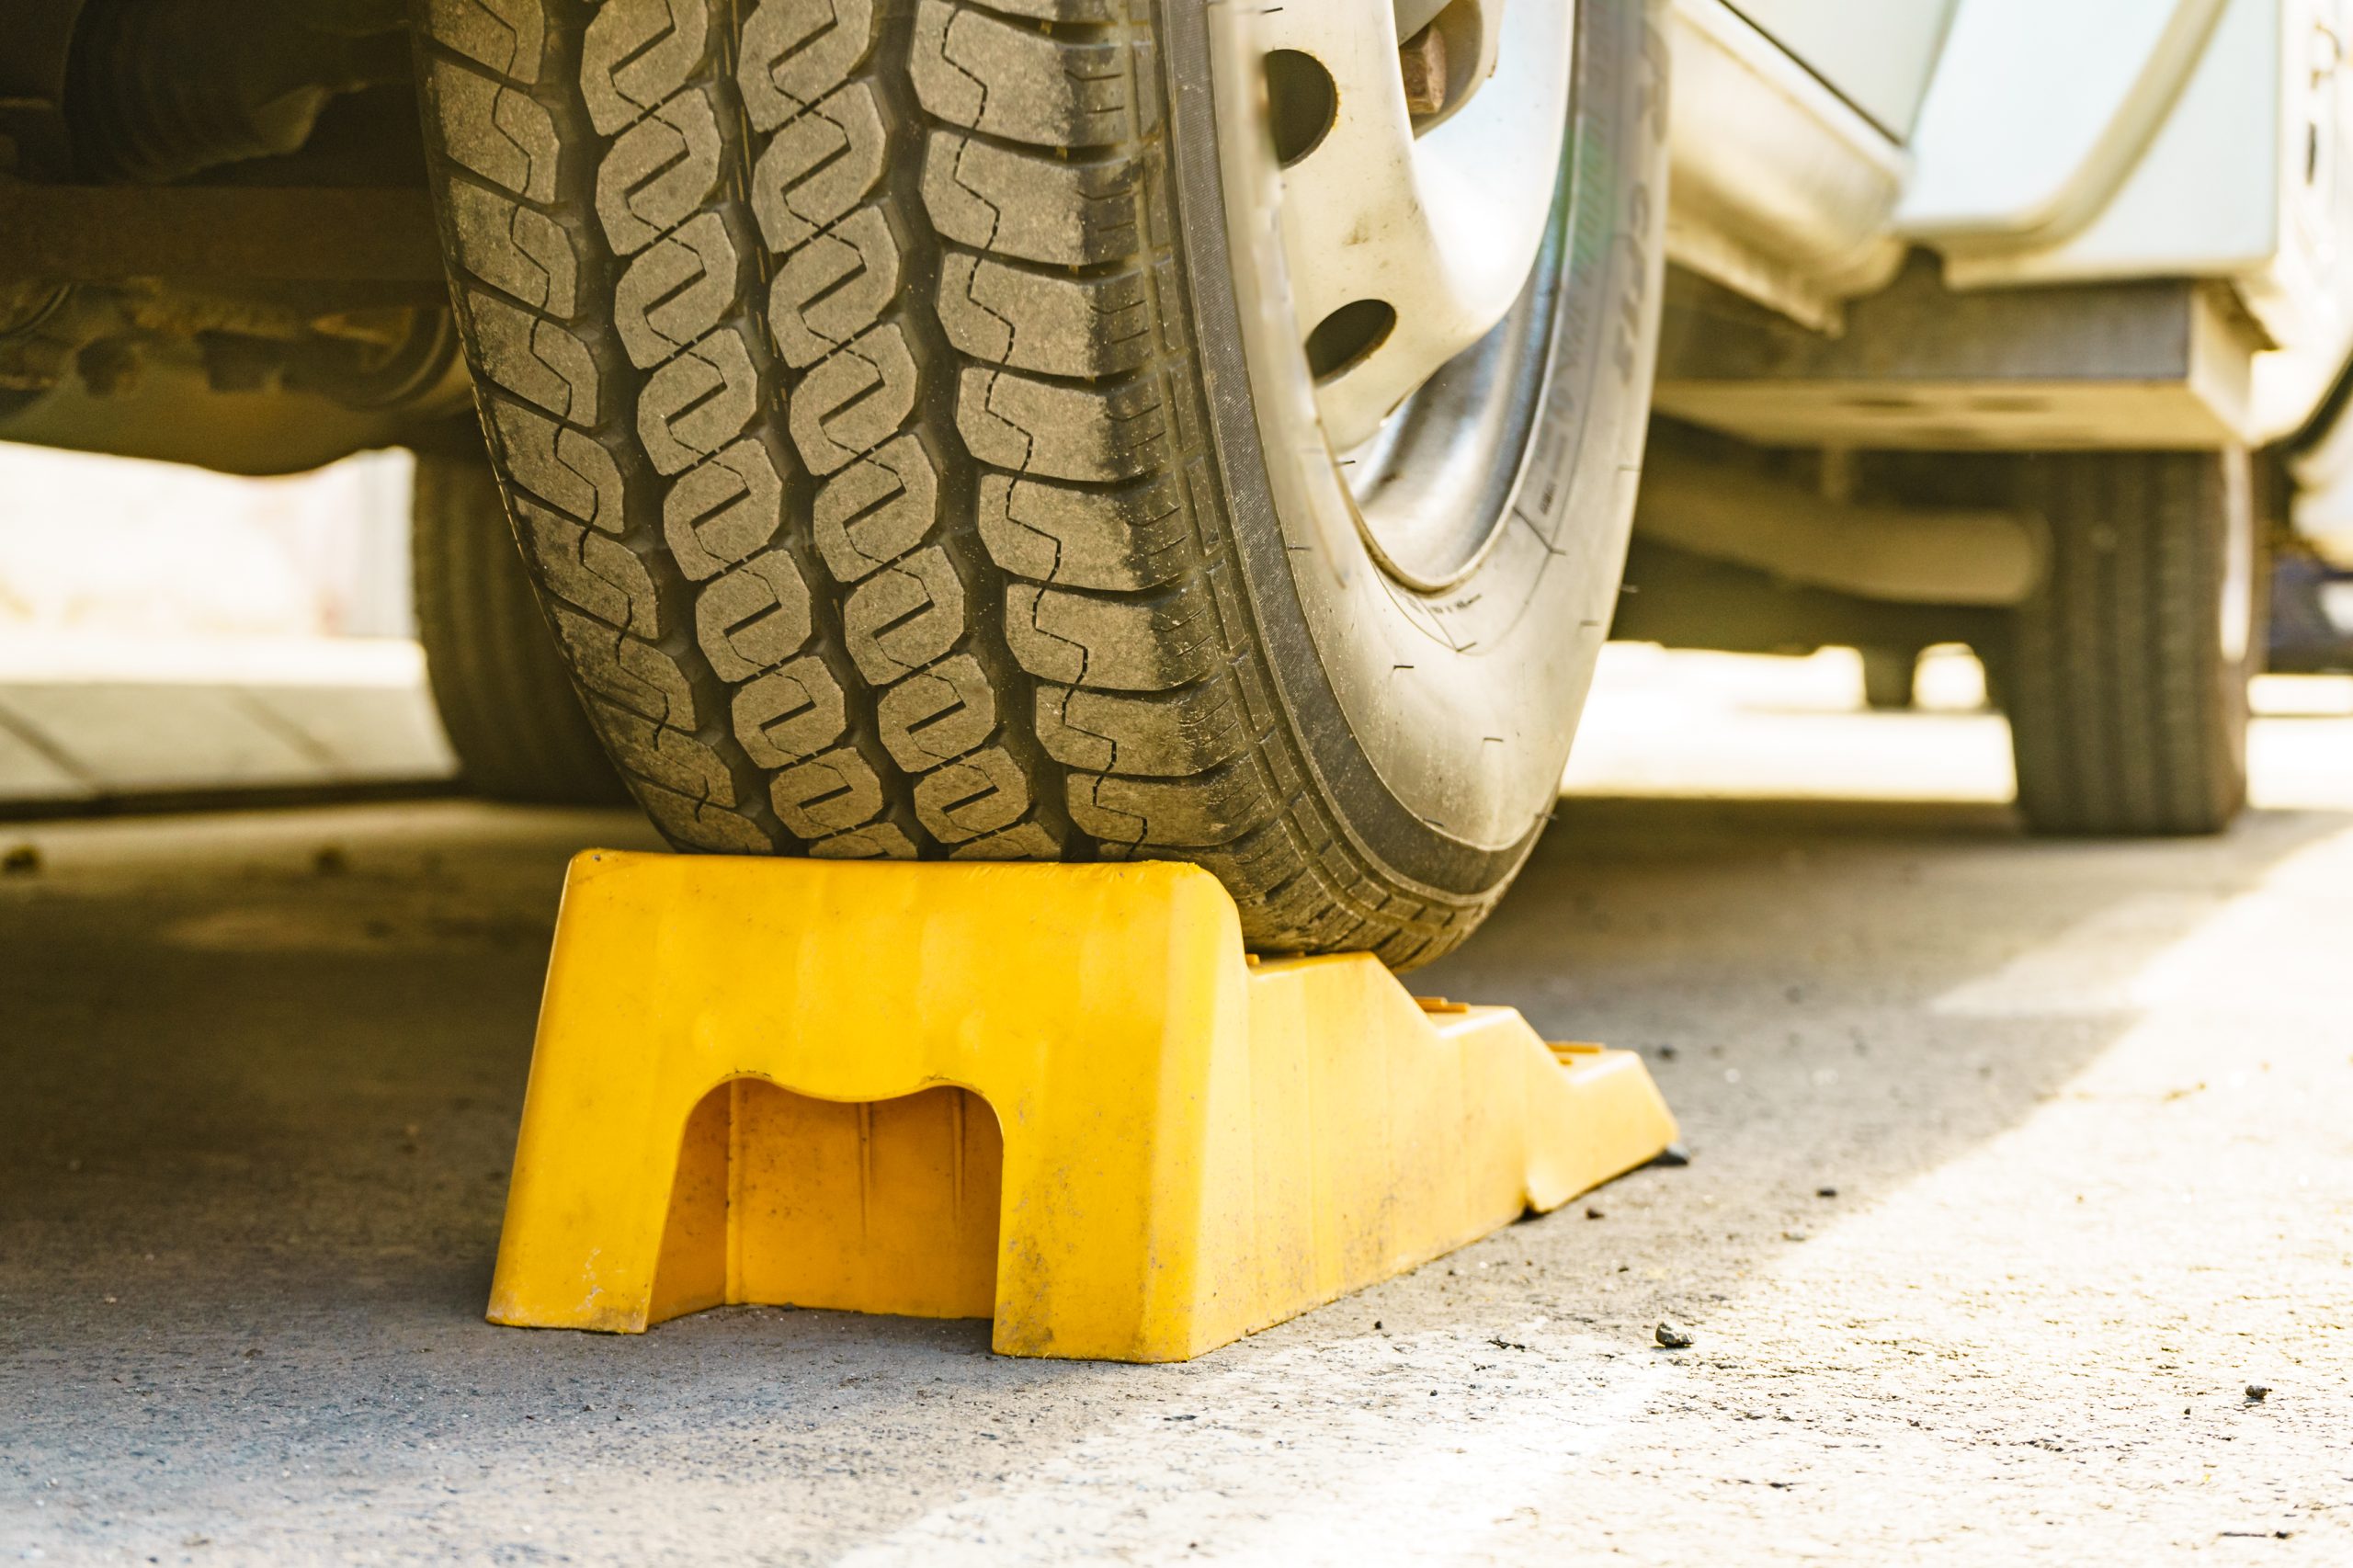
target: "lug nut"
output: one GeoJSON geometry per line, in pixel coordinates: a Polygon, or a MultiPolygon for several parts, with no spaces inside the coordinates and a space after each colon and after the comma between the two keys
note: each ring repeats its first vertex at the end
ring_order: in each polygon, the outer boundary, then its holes
{"type": "Polygon", "coordinates": [[[1400,67],[1410,113],[1417,119],[1434,116],[1444,108],[1447,99],[1448,58],[1444,37],[1435,23],[1425,27],[1399,49],[1400,67]]]}

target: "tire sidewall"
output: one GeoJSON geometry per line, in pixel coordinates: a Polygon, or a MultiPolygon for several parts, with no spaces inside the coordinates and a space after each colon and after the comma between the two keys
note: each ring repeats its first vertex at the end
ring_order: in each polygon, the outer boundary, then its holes
{"type": "MultiPolygon", "coordinates": [[[[1364,552],[1336,471],[1318,476],[1293,422],[1299,390],[1269,381],[1305,371],[1249,352],[1254,320],[1245,254],[1233,249],[1211,92],[1171,93],[1172,143],[1193,312],[1218,461],[1217,490],[1266,674],[1290,732],[1341,825],[1372,860],[1404,879],[1457,897],[1486,894],[1510,877],[1548,816],[1620,587],[1644,437],[1660,301],[1665,80],[1664,45],[1647,0],[1586,0],[1579,6],[1559,244],[1564,270],[1553,311],[1551,360],[1518,487],[1495,545],[1467,577],[1439,594],[1412,593],[1379,570],[1364,552]]],[[[1216,52],[1201,0],[1170,0],[1165,16],[1172,82],[1202,81],[1216,52]]]]}

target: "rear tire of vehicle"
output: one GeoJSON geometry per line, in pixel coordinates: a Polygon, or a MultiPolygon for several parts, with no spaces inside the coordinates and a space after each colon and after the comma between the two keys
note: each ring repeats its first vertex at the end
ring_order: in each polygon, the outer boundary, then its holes
{"type": "Polygon", "coordinates": [[[487,460],[419,451],[416,458],[411,557],[416,621],[433,697],[467,785],[476,793],[496,800],[533,803],[612,805],[629,799],[588,722],[523,564],[487,460]]]}
{"type": "MultiPolygon", "coordinates": [[[[1264,359],[1241,347],[1269,318],[1239,300],[1234,246],[1261,244],[1256,219],[1229,225],[1220,111],[1262,100],[1262,61],[1236,68],[1237,9],[1194,0],[618,0],[418,3],[425,118],[455,298],[489,436],[538,582],[600,735],[659,829],[680,848],[827,857],[1194,860],[1222,878],[1257,950],[1370,949],[1402,969],[1449,950],[1498,900],[1545,823],[1618,586],[1646,422],[1663,260],[1664,51],[1648,0],[1588,0],[1578,9],[1569,136],[1553,234],[1521,308],[1540,309],[1516,464],[1492,476],[1497,546],[1438,592],[1394,590],[1355,540],[1297,517],[1299,445],[1265,438],[1264,359]]],[[[1290,341],[1284,406],[1313,406],[1303,330],[1290,341]]]]}
{"type": "Polygon", "coordinates": [[[2037,832],[2084,835],[2192,835],[2222,832],[2245,804],[2248,684],[2260,654],[2261,539],[2246,452],[2075,453],[2026,459],[2020,471],[2023,500],[2048,521],[2052,560],[2044,585],[2018,611],[2003,694],[2012,730],[2021,814],[2037,832]]]}

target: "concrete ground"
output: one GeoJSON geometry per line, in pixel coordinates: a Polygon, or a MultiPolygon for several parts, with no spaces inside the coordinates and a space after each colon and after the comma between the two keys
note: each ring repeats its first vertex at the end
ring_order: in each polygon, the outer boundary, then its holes
{"type": "Polygon", "coordinates": [[[254,481],[174,465],[0,443],[0,818],[109,812],[129,801],[194,801],[255,790],[314,798],[450,778],[456,766],[426,689],[409,599],[410,454],[369,452],[305,475],[254,481]]]}
{"type": "MultiPolygon", "coordinates": [[[[1472,947],[1415,981],[1426,991],[1518,1004],[1547,1032],[1641,1048],[1682,1118],[1693,1155],[1190,1365],[1147,1369],[994,1359],[984,1327],[754,1308],[708,1312],[627,1339],[494,1329],[481,1322],[554,893],[565,853],[584,842],[644,843],[630,820],[433,803],[17,828],[40,858],[0,886],[0,1559],[63,1562],[2346,1562],[2353,1548],[2353,721],[2281,717],[2261,735],[2270,807],[2220,842],[2068,845],[2024,839],[1998,803],[1999,722],[1959,713],[1868,718],[1729,665],[1677,697],[1678,664],[1655,694],[1689,704],[1683,774],[1626,782],[1590,759],[1515,896],[1472,947]],[[1690,1329],[1688,1350],[1653,1346],[1662,1316],[1690,1329]]],[[[1625,731],[1656,705],[1607,691],[1588,756],[1657,764],[1625,731]]]]}
{"type": "Polygon", "coordinates": [[[163,797],[211,801],[255,790],[318,795],[388,786],[447,783],[457,765],[426,683],[423,653],[412,640],[390,638],[186,636],[127,641],[104,633],[21,632],[0,624],[0,819],[96,812],[163,797]]]}

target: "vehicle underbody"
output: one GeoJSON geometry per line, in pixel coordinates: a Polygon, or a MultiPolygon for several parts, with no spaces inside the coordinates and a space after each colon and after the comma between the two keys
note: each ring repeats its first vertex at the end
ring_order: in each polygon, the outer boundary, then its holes
{"type": "Polygon", "coordinates": [[[425,180],[404,0],[33,0],[14,7],[0,44],[0,156],[12,158],[0,205],[11,240],[0,275],[0,439],[175,460],[250,474],[298,472],[371,446],[440,442],[470,402],[425,180]]]}
{"type": "Polygon", "coordinates": [[[2014,725],[2027,818],[2058,832],[2214,832],[2244,799],[2245,688],[2268,535],[2285,508],[2275,444],[2307,418],[2341,324],[2261,267],[2236,280],[2150,256],[2063,277],[1952,247],[1895,210],[1915,148],[1718,0],[1347,0],[1247,19],[1217,5],[1004,0],[727,6],[675,0],[25,0],[1,24],[0,439],[275,475],[395,445],[426,456],[422,623],[484,634],[466,661],[427,650],[449,716],[489,674],[535,667],[537,698],[450,726],[479,783],[535,799],[610,795],[600,744],[675,845],[743,854],[1191,859],[1221,869],[1270,949],[1370,946],[1404,965],[1436,957],[1483,918],[1546,819],[1599,642],[1610,635],[1748,652],[1861,647],[1896,703],[1922,648],[1968,643],[2014,725]],[[532,781],[483,748],[578,759],[532,781]],[[520,749],[516,706],[563,722],[520,749]],[[2266,357],[2302,390],[2262,398],[2266,357]]]}

